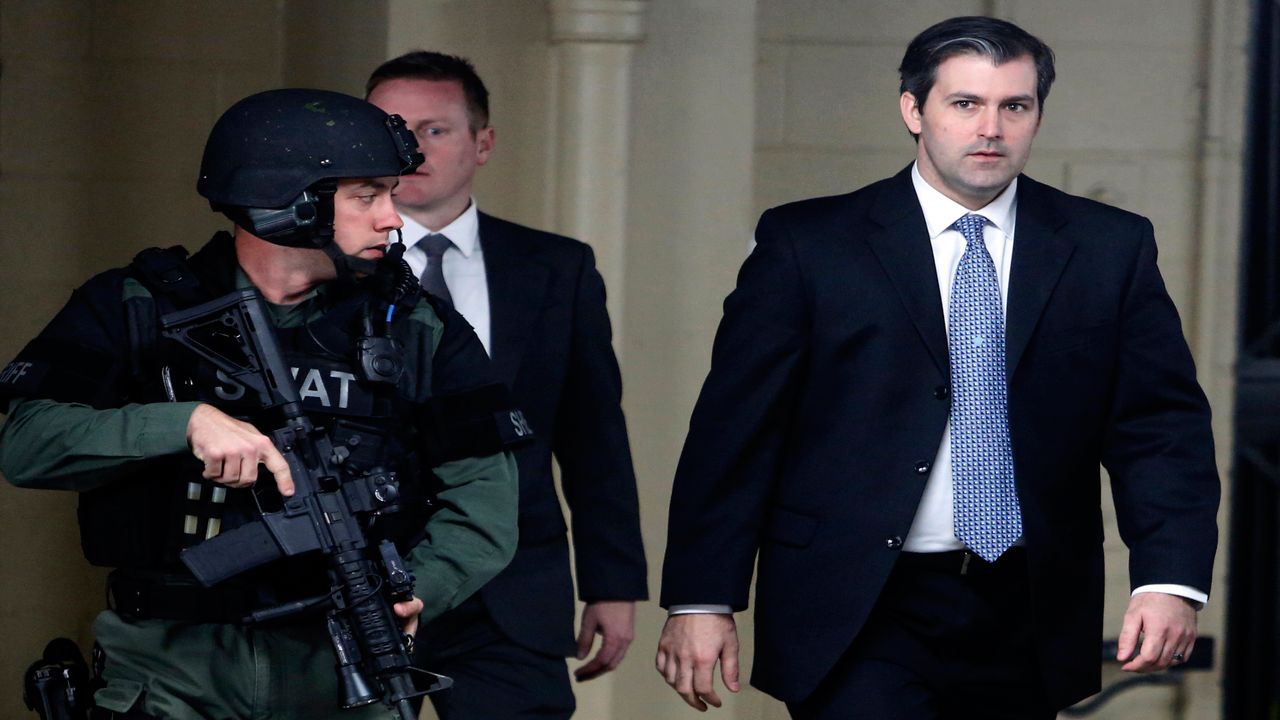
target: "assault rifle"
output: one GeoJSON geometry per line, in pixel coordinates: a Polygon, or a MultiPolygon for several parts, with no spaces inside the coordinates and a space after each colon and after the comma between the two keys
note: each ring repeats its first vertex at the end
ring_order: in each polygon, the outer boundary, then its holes
{"type": "Polygon", "coordinates": [[[367,536],[373,517],[398,510],[399,484],[393,471],[379,470],[354,475],[342,472],[348,449],[333,445],[325,429],[315,427],[305,413],[259,291],[247,288],[188,309],[166,314],[161,319],[164,335],[205,358],[232,379],[257,395],[263,409],[278,409],[283,425],[271,433],[272,441],[288,463],[296,494],[284,499],[281,511],[262,512],[260,518],[184,550],[180,557],[193,574],[206,587],[269,562],[316,551],[328,558],[329,593],[252,613],[245,622],[273,620],[314,609],[327,608],[326,625],[336,655],[342,708],[356,707],[383,700],[405,720],[416,720],[409,699],[452,686],[452,679],[414,668],[392,604],[412,598],[414,579],[391,540],[367,536]],[[415,686],[414,673],[431,680],[423,690],[415,686]]]}

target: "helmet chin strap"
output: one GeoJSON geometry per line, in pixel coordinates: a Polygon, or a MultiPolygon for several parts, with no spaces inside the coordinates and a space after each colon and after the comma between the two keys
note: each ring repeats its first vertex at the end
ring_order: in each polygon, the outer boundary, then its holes
{"type": "MultiPolygon", "coordinates": [[[[379,262],[345,254],[331,236],[328,242],[320,248],[333,262],[339,280],[343,282],[354,282],[360,277],[373,275],[378,271],[380,266],[379,262]]],[[[391,244],[404,247],[403,238],[400,229],[394,229],[398,238],[391,244]]]]}
{"type": "Polygon", "coordinates": [[[372,274],[377,268],[377,262],[344,254],[337,244],[331,241],[320,249],[333,261],[338,281],[354,283],[360,276],[372,274]]]}

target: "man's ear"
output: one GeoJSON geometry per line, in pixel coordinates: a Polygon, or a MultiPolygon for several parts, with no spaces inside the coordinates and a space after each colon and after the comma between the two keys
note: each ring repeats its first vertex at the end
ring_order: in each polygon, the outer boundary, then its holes
{"type": "Polygon", "coordinates": [[[900,98],[900,110],[903,121],[910,133],[914,135],[919,135],[921,131],[922,120],[921,119],[921,110],[914,95],[909,92],[903,92],[900,98]]]}
{"type": "Polygon", "coordinates": [[[477,164],[482,165],[486,164],[495,147],[496,139],[495,129],[491,126],[489,126],[476,131],[476,142],[477,164]]]}

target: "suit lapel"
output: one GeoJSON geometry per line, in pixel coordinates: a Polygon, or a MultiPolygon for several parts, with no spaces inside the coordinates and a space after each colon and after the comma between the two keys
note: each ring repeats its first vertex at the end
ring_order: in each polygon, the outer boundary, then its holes
{"type": "Polygon", "coordinates": [[[1075,243],[1062,229],[1067,220],[1048,200],[1042,185],[1022,175],[1019,180],[1016,225],[1006,319],[1006,377],[1012,378],[1040,317],[1074,249],[1075,243]]]}
{"type": "Polygon", "coordinates": [[[926,225],[912,183],[909,167],[886,183],[870,209],[869,218],[879,226],[871,232],[867,241],[893,284],[909,316],[937,366],[944,376],[949,375],[949,358],[945,326],[933,254],[926,225]]]}
{"type": "Polygon", "coordinates": [[[520,242],[504,222],[479,212],[479,230],[481,247],[484,255],[489,297],[492,362],[498,378],[511,387],[514,383],[521,360],[542,309],[549,279],[549,270],[536,257],[529,246],[520,242]]]}

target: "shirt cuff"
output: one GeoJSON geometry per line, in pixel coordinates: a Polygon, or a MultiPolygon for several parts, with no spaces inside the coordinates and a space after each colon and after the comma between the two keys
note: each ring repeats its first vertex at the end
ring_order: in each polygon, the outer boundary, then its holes
{"type": "Polygon", "coordinates": [[[672,616],[684,614],[723,614],[732,615],[732,608],[728,605],[706,604],[684,604],[682,605],[674,605],[669,608],[668,615],[672,616]]]}
{"type": "Polygon", "coordinates": [[[1199,610],[1203,608],[1208,599],[1208,594],[1189,586],[1173,584],[1151,584],[1138,587],[1132,591],[1131,597],[1144,593],[1163,593],[1177,596],[1189,600],[1195,609],[1199,610]]]}

